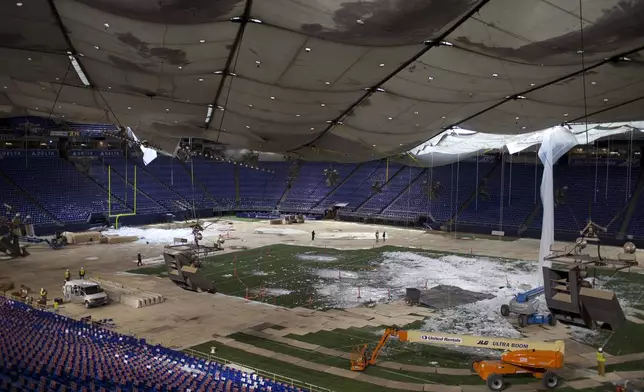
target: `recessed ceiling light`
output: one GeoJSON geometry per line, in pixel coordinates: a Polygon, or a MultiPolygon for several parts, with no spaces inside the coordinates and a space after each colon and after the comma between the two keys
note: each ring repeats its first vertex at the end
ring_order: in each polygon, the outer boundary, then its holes
{"type": "Polygon", "coordinates": [[[250,126],[248,125],[245,126],[247,127],[245,128],[250,129],[250,126]]]}
{"type": "Polygon", "coordinates": [[[326,85],[330,85],[331,83],[328,81],[325,82],[326,85]]]}
{"type": "Polygon", "coordinates": [[[166,108],[165,111],[168,112],[171,110],[168,108],[166,108]]]}
{"type": "Polygon", "coordinates": [[[519,120],[519,117],[515,117],[516,120],[519,120]]]}
{"type": "Polygon", "coordinates": [[[498,74],[494,73],[491,75],[494,77],[498,77],[498,74]]]}
{"type": "Polygon", "coordinates": [[[94,46],[95,49],[98,50],[101,48],[98,46],[94,46]]]}
{"type": "Polygon", "coordinates": [[[567,117],[568,115],[568,113],[564,113],[564,117],[567,117]]]}
{"type": "Polygon", "coordinates": [[[111,27],[110,26],[109,23],[105,22],[107,23],[104,23],[104,27],[107,28],[111,27]]]}
{"type": "Polygon", "coordinates": [[[375,143],[374,145],[373,143],[373,147],[376,147],[375,143]]]}
{"type": "Polygon", "coordinates": [[[294,116],[299,117],[300,117],[300,114],[297,114],[294,116]]]}
{"type": "Polygon", "coordinates": [[[200,39],[199,42],[200,43],[204,43],[207,42],[203,39],[200,39]]]}
{"type": "Polygon", "coordinates": [[[388,120],[393,120],[393,117],[388,117],[388,120]]]}
{"type": "Polygon", "coordinates": [[[592,81],[591,84],[591,85],[595,85],[598,83],[596,81],[592,81]]]}
{"type": "Polygon", "coordinates": [[[444,119],[447,117],[445,116],[440,117],[443,119],[444,119]]]}
{"type": "Polygon", "coordinates": [[[383,63],[382,63],[378,66],[383,67],[386,65],[383,63]]]}
{"type": "Polygon", "coordinates": [[[37,107],[34,109],[39,110],[39,108],[37,107]]]}
{"type": "Polygon", "coordinates": [[[251,104],[248,105],[250,109],[251,108],[254,106],[251,104]]]}
{"type": "Polygon", "coordinates": [[[129,106],[126,108],[129,110],[133,109],[129,106]]]}
{"type": "Polygon", "coordinates": [[[271,100],[275,100],[275,97],[273,96],[270,97],[271,100]]]}
{"type": "Polygon", "coordinates": [[[258,59],[257,61],[256,59],[255,64],[260,65],[261,63],[258,59]]]}
{"type": "Polygon", "coordinates": [[[312,131],[316,128],[313,127],[311,127],[310,130],[312,131]]]}
{"type": "Polygon", "coordinates": [[[306,48],[305,49],[306,52],[310,52],[311,50],[312,49],[308,47],[306,48]]]}
{"type": "Polygon", "coordinates": [[[531,83],[530,86],[533,87],[535,86],[535,83],[531,83]]]}
{"type": "Polygon", "coordinates": [[[112,87],[110,86],[108,86],[108,89],[112,89],[112,87]]]}
{"type": "Polygon", "coordinates": [[[181,69],[179,70],[183,69],[183,66],[178,66],[178,69],[181,69]]]}
{"type": "Polygon", "coordinates": [[[23,3],[22,2],[18,2],[15,4],[19,7],[23,6],[23,3]]]}
{"type": "Polygon", "coordinates": [[[29,56],[28,61],[32,61],[32,58],[30,57],[29,56]]]}
{"type": "Polygon", "coordinates": [[[420,113],[417,111],[415,111],[414,114],[417,115],[420,113]]]}
{"type": "Polygon", "coordinates": [[[583,50],[579,50],[575,53],[579,54],[583,54],[585,52],[583,50]]]}
{"type": "Polygon", "coordinates": [[[323,103],[321,103],[321,106],[323,107],[327,106],[323,103]]]}
{"type": "Polygon", "coordinates": [[[421,125],[419,124],[415,124],[416,127],[419,127],[421,125]]]}
{"type": "Polygon", "coordinates": [[[602,101],[607,102],[608,102],[608,99],[606,98],[602,101]]]}
{"type": "Polygon", "coordinates": [[[4,90],[5,89],[9,88],[7,86],[3,86],[4,90]]]}
{"type": "Polygon", "coordinates": [[[430,76],[428,77],[428,81],[430,81],[434,80],[434,78],[430,76]]]}
{"type": "Polygon", "coordinates": [[[522,126],[522,129],[526,129],[526,126],[522,126]]]}
{"type": "Polygon", "coordinates": [[[202,82],[205,80],[202,78],[197,79],[200,81],[198,82],[202,82]]]}
{"type": "Polygon", "coordinates": [[[401,143],[398,145],[403,146],[403,144],[401,143]]]}

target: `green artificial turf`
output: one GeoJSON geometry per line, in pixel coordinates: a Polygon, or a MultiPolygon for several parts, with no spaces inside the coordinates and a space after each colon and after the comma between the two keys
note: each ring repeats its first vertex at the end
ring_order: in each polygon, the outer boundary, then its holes
{"type": "MultiPolygon", "coordinates": [[[[344,369],[348,368],[350,361],[343,358],[330,356],[313,351],[291,346],[270,340],[240,333],[236,333],[228,337],[244,343],[250,344],[257,347],[292,356],[312,362],[344,369]]],[[[424,383],[433,383],[451,385],[478,384],[481,380],[476,375],[460,376],[412,372],[382,368],[375,366],[371,366],[366,369],[364,373],[373,376],[395,381],[426,384],[424,383]]]]}

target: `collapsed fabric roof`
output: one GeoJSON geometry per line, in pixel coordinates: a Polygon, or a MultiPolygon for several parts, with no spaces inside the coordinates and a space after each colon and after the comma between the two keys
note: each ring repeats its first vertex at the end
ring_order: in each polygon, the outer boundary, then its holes
{"type": "MultiPolygon", "coordinates": [[[[410,150],[409,152],[416,164],[423,166],[439,166],[449,164],[471,157],[489,150],[505,150],[511,155],[542,143],[545,133],[551,132],[562,127],[558,125],[549,129],[518,135],[500,135],[481,133],[457,129],[450,130],[419,146],[410,150]]],[[[599,124],[572,124],[565,127],[577,140],[578,145],[591,144],[597,140],[608,137],[633,132],[634,138],[638,139],[644,136],[644,121],[630,122],[599,124]]]]}
{"type": "Polygon", "coordinates": [[[398,0],[137,0],[23,0],[0,2],[0,116],[38,115],[79,122],[110,122],[132,127],[139,136],[172,152],[180,137],[200,137],[232,147],[293,154],[312,160],[360,161],[399,154],[453,126],[499,134],[517,134],[540,130],[569,120],[598,122],[640,120],[644,109],[644,23],[644,0],[398,0]]]}

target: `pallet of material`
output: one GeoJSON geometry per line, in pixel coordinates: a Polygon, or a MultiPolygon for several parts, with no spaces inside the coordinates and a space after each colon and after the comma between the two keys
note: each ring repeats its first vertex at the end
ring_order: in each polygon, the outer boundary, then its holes
{"type": "Polygon", "coordinates": [[[110,235],[106,235],[108,236],[104,236],[101,240],[102,243],[113,244],[128,243],[137,241],[140,238],[137,236],[128,236],[110,235]]]}
{"type": "Polygon", "coordinates": [[[86,232],[80,232],[76,233],[72,232],[64,232],[63,234],[66,238],[68,243],[71,244],[99,243],[101,239],[101,233],[97,231],[88,231],[86,232]]]}

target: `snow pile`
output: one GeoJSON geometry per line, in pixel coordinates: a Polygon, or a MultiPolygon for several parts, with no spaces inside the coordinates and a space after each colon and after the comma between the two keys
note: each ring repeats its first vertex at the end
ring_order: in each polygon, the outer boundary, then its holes
{"type": "Polygon", "coordinates": [[[290,290],[278,288],[267,288],[263,290],[265,294],[276,296],[288,295],[292,293],[292,291],[290,290]]]}
{"type": "Polygon", "coordinates": [[[333,256],[318,255],[312,254],[298,254],[296,257],[301,260],[307,261],[326,262],[333,262],[338,260],[338,258],[333,256]]]}
{"type": "Polygon", "coordinates": [[[309,234],[306,232],[301,230],[286,228],[258,228],[254,230],[255,235],[256,234],[267,234],[284,235],[288,235],[309,234]]]}
{"type": "MultiPolygon", "coordinates": [[[[323,239],[345,239],[366,240],[364,239],[371,240],[375,240],[376,239],[375,235],[375,231],[373,232],[324,232],[316,234],[316,238],[323,239]]],[[[390,237],[389,233],[387,233],[387,239],[391,238],[390,237]]],[[[380,239],[382,234],[380,233],[380,239]]]]}
{"type": "MultiPolygon", "coordinates": [[[[188,227],[184,228],[179,228],[167,229],[161,228],[123,227],[117,229],[110,229],[105,231],[104,234],[108,235],[131,236],[136,236],[140,238],[137,242],[139,243],[164,244],[172,243],[174,238],[186,238],[192,243],[192,229],[188,227]]],[[[203,237],[212,237],[217,236],[220,234],[225,234],[229,229],[228,225],[205,224],[207,226],[203,232],[203,237]]]]}
{"type": "Polygon", "coordinates": [[[319,277],[327,279],[357,279],[360,277],[358,273],[354,272],[337,270],[327,269],[319,269],[314,271],[314,274],[319,277]]]}
{"type": "Polygon", "coordinates": [[[425,329],[450,333],[464,333],[478,335],[517,337],[518,333],[507,320],[500,315],[500,306],[510,300],[515,294],[537,286],[539,281],[536,274],[537,264],[525,262],[507,262],[481,257],[465,257],[452,255],[440,256],[425,255],[412,252],[385,252],[380,266],[374,271],[350,272],[357,275],[357,279],[338,279],[338,270],[333,273],[323,270],[318,274],[321,278],[315,287],[318,293],[327,297],[331,306],[342,307],[355,307],[368,300],[381,301],[390,296],[402,299],[407,287],[430,288],[440,285],[449,285],[476,292],[492,294],[495,298],[441,310],[426,322],[425,329]]]}

